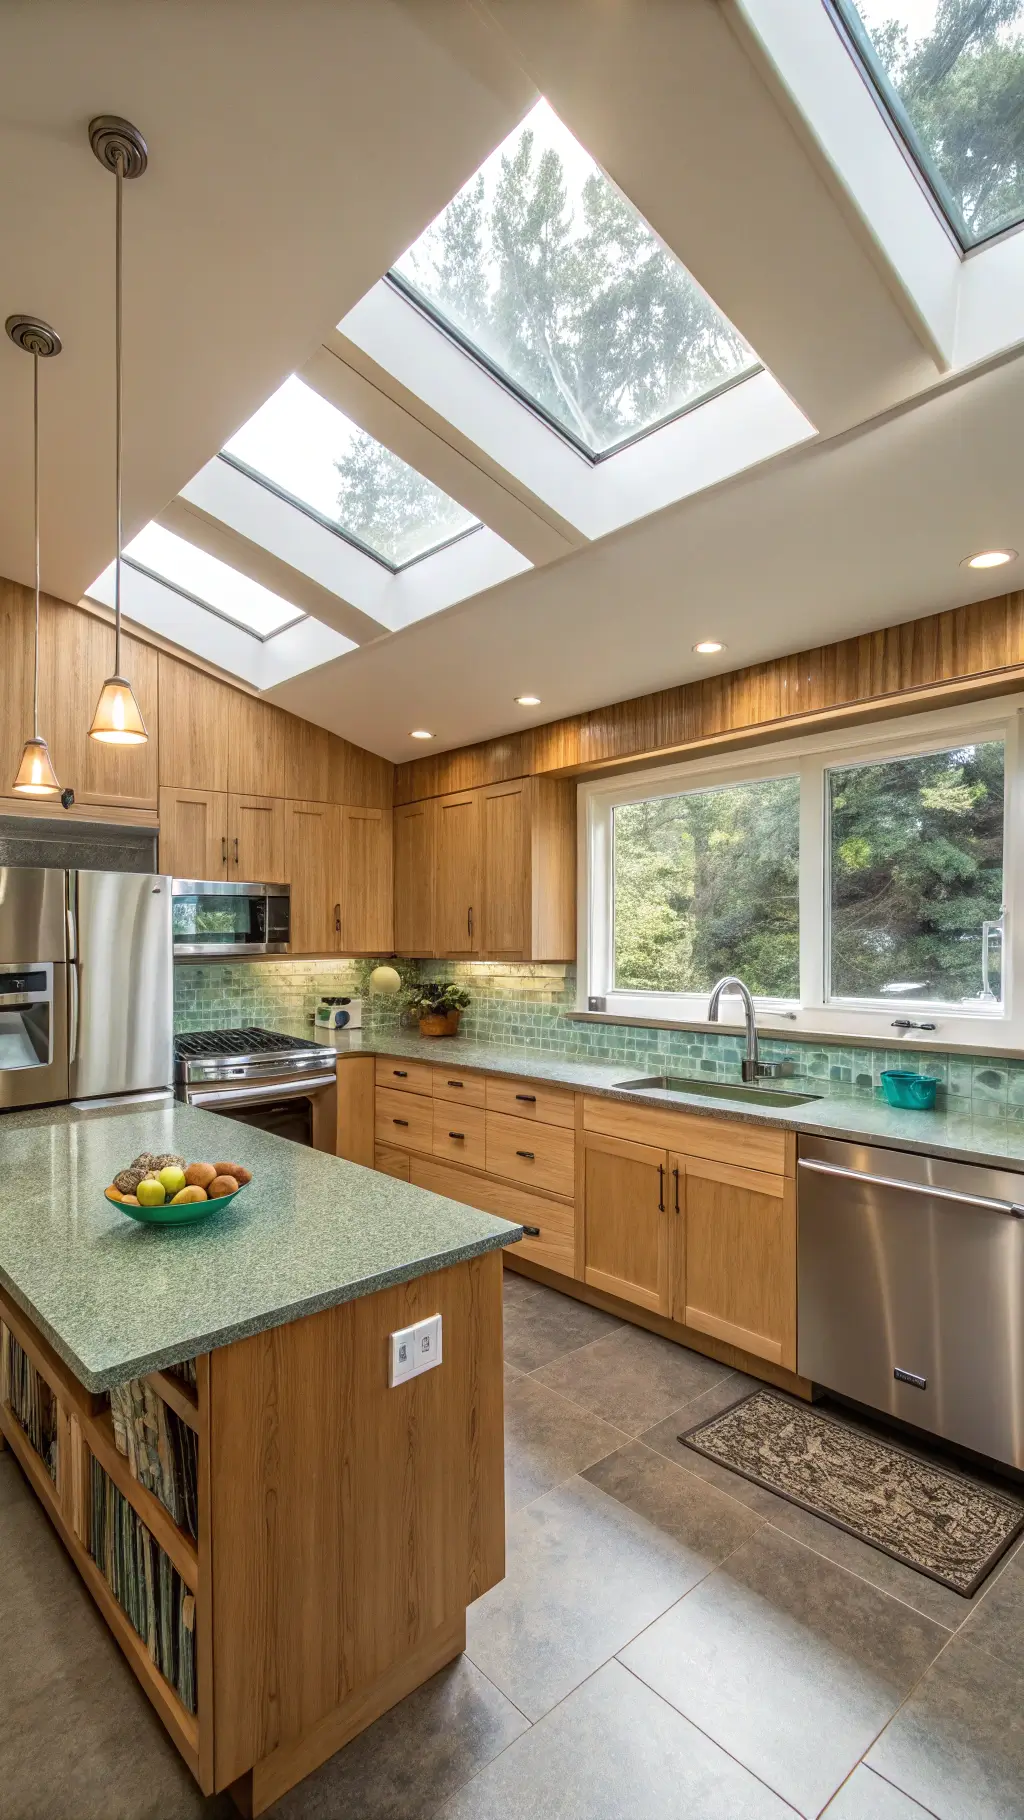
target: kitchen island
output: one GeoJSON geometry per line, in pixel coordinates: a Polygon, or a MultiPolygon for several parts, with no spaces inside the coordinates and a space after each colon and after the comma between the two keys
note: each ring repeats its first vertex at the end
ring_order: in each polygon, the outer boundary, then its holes
{"type": "Polygon", "coordinates": [[[464,1647],[465,1606],[504,1575],[501,1320],[501,1248],[522,1236],[518,1225],[201,1111],[170,1105],[84,1114],[67,1107],[5,1115],[0,1122],[4,1185],[0,1216],[1,1427],[124,1652],[204,1792],[228,1789],[241,1812],[255,1815],[464,1647]],[[252,1184],[218,1217],[176,1230],[135,1223],[102,1198],[111,1177],[142,1150],[210,1160],[229,1156],[252,1171],[252,1184]],[[190,1534],[119,1453],[108,1392],[129,1382],[155,1396],[192,1448],[197,1472],[196,1534],[190,1534]],[[176,1601],[174,1659],[193,1651],[189,1676],[172,1676],[131,1599],[116,1595],[97,1531],[106,1521],[153,1570],[140,1597],[176,1601]],[[389,1389],[389,1334],[440,1313],[443,1353],[438,1367],[389,1389]]]}

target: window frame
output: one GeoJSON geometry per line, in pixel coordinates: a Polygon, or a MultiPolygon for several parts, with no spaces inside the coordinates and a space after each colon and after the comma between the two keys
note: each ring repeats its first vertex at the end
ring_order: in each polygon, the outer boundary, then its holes
{"type": "MultiPolygon", "coordinates": [[[[1016,910],[1024,904],[1024,835],[1013,834],[1023,802],[1021,719],[1024,697],[1019,695],[808,736],[687,760],[655,769],[580,783],[578,790],[579,892],[577,1010],[587,1012],[592,996],[604,1001],[605,1014],[632,1021],[707,1027],[708,993],[623,992],[614,987],[614,895],[612,815],[616,806],[651,798],[794,775],[800,778],[799,942],[800,998],[792,1001],[756,997],[757,1015],[781,1034],[811,1032],[832,1041],[855,1035],[894,1045],[900,1037],[984,1048],[1024,1045],[1024,990],[1016,991],[1016,980],[1024,980],[1024,936],[1016,910]],[[1002,1003],[953,1005],[914,998],[865,1001],[830,997],[828,771],[850,765],[879,763],[991,740],[1004,741],[1003,896],[1006,932],[1002,945],[1002,1003]],[[934,1031],[901,1033],[893,1028],[895,1019],[934,1023],[934,1031]]],[[[726,1023],[742,1022],[738,998],[729,998],[722,1007],[726,1023]]]]}
{"type": "MultiPolygon", "coordinates": [[[[139,560],[122,552],[121,557],[122,565],[147,578],[263,645],[269,644],[310,617],[303,609],[296,607],[293,617],[267,633],[262,633],[229,612],[139,560]]],[[[252,580],[240,570],[245,579],[252,580]]]]}

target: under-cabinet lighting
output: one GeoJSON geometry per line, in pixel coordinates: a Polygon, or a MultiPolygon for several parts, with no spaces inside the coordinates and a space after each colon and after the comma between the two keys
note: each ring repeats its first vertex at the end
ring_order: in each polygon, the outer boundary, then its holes
{"type": "Polygon", "coordinates": [[[996,549],[979,552],[963,560],[959,566],[966,566],[974,569],[983,570],[1004,565],[1015,559],[1017,552],[1011,549],[996,549]]]}
{"type": "Polygon", "coordinates": [[[693,648],[694,652],[701,655],[710,655],[719,653],[726,647],[719,641],[708,639],[696,643],[693,648]]]}

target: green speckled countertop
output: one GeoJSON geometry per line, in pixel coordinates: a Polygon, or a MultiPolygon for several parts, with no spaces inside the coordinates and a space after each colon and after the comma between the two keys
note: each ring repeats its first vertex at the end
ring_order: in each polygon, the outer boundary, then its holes
{"type": "Polygon", "coordinates": [[[95,1391],[240,1338],[506,1245],[522,1237],[522,1228],[387,1176],[179,1103],[81,1113],[69,1106],[0,1114],[0,1282],[87,1389],[95,1391]],[[231,1159],[251,1169],[254,1179],[233,1205],[207,1222],[176,1228],[142,1225],[102,1198],[113,1175],[142,1151],[182,1153],[189,1160],[231,1159]]]}
{"type": "MultiPolygon", "coordinates": [[[[773,1109],[768,1099],[761,1105],[681,1093],[631,1092],[622,1084],[642,1077],[642,1070],[619,1063],[581,1061],[540,1052],[476,1044],[461,1038],[428,1039],[409,1031],[372,1037],[368,1032],[334,1032],[294,1023],[274,1027],[316,1039],[340,1054],[379,1053],[543,1081],[644,1106],[658,1106],[844,1140],[870,1143],[973,1163],[1024,1168],[1024,1125],[1000,1116],[971,1118],[937,1109],[931,1112],[898,1110],[877,1099],[833,1096],[810,1100],[800,1107],[773,1109]]],[[[804,1079],[785,1077],[776,1082],[781,1090],[804,1091],[804,1079]]]]}

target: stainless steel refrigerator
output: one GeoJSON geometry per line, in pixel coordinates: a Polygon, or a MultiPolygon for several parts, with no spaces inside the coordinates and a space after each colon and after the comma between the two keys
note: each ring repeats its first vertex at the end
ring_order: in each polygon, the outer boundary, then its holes
{"type": "Polygon", "coordinates": [[[0,1109],[126,1095],[169,1087],[173,1078],[173,993],[170,878],[163,875],[24,867],[0,867],[0,1109]]]}

